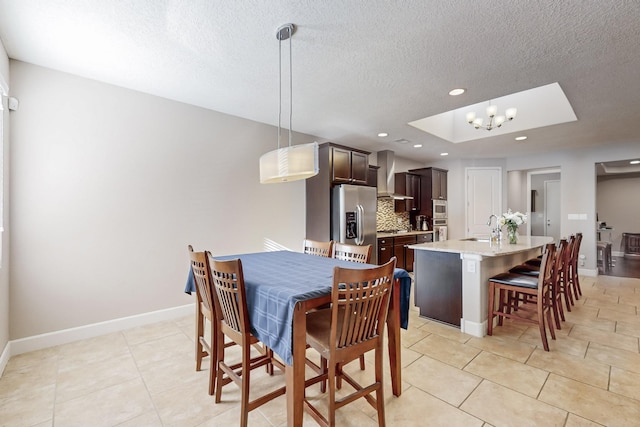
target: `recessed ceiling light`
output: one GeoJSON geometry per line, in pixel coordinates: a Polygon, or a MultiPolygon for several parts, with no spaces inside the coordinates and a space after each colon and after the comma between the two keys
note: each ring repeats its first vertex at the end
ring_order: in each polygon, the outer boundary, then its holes
{"type": "Polygon", "coordinates": [[[413,147],[416,148],[420,148],[424,145],[420,144],[414,144],[413,147]]]}
{"type": "Polygon", "coordinates": [[[449,95],[453,96],[457,96],[462,94],[465,93],[466,89],[462,88],[458,88],[451,90],[449,93],[449,95]]]}
{"type": "Polygon", "coordinates": [[[634,160],[629,162],[631,163],[629,164],[635,164],[633,165],[637,164],[640,164],[640,160],[634,160]]]}
{"type": "Polygon", "coordinates": [[[446,156],[450,153],[444,152],[439,154],[442,156],[446,156]]]}
{"type": "Polygon", "coordinates": [[[378,137],[387,137],[388,135],[388,133],[384,132],[380,132],[382,133],[378,133],[378,137]]]}
{"type": "Polygon", "coordinates": [[[522,141],[527,139],[527,136],[518,136],[520,137],[516,137],[515,140],[518,141],[522,141]]]}

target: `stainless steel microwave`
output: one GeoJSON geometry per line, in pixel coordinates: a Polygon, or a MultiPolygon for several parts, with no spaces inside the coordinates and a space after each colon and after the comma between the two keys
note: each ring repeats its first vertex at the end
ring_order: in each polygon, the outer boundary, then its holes
{"type": "Polygon", "coordinates": [[[433,218],[446,218],[448,217],[447,208],[447,201],[445,200],[440,200],[434,199],[432,200],[433,204],[433,218]]]}

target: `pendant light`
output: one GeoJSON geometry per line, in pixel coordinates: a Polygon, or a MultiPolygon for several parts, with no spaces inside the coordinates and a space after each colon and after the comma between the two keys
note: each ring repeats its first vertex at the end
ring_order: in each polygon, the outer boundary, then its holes
{"type": "Polygon", "coordinates": [[[296,26],[290,23],[277,28],[276,37],[279,42],[279,101],[278,124],[278,148],[261,156],[260,161],[260,182],[264,184],[295,181],[309,178],[318,174],[318,146],[317,142],[292,146],[292,68],[291,39],[296,30],[296,26]],[[289,40],[289,91],[290,97],[289,110],[289,146],[280,148],[282,101],[282,40],[289,40]]]}

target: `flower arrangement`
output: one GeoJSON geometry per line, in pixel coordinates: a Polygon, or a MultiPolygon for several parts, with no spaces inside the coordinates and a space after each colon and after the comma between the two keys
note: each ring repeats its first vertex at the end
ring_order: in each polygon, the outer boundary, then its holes
{"type": "Polygon", "coordinates": [[[517,229],[519,225],[526,223],[527,219],[526,215],[520,212],[513,212],[509,208],[507,212],[502,214],[498,219],[498,225],[501,227],[505,225],[507,226],[508,238],[510,244],[517,244],[517,229]]]}

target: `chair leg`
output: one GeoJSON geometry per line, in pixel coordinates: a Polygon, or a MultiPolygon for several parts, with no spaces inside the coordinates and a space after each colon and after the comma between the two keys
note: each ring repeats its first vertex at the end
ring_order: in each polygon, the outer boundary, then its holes
{"type": "Polygon", "coordinates": [[[568,311],[571,312],[571,305],[574,305],[573,301],[571,293],[572,293],[571,289],[571,285],[567,280],[563,273],[562,281],[563,283],[564,296],[565,300],[565,305],[568,311]]]}
{"type": "MultiPolygon", "coordinates": [[[[560,314],[558,306],[558,293],[557,284],[554,284],[552,289],[551,308],[553,310],[553,314],[555,321],[556,329],[561,330],[560,318],[560,314]]],[[[564,320],[564,316],[563,319],[561,320],[564,320]]]]}
{"type": "MultiPolygon", "coordinates": [[[[211,353],[209,356],[209,395],[214,395],[217,373],[217,365],[218,345],[215,324],[211,321],[210,340],[210,345],[211,353]]],[[[224,343],[221,345],[224,346],[224,343]]]]}
{"type": "Polygon", "coordinates": [[[365,370],[365,362],[364,355],[361,355],[359,358],[360,368],[361,370],[365,370]]]}
{"type": "Polygon", "coordinates": [[[549,326],[549,330],[552,338],[554,340],[556,339],[555,332],[552,319],[551,309],[550,306],[547,310],[546,308],[546,314],[547,318],[546,321],[549,326]]]}
{"type": "Polygon", "coordinates": [[[204,333],[204,317],[200,310],[200,302],[196,301],[195,315],[196,319],[195,330],[195,345],[196,367],[196,371],[200,371],[204,352],[202,344],[200,340],[204,333]]]}
{"type": "MultiPolygon", "coordinates": [[[[561,291],[559,291],[556,297],[556,308],[561,321],[563,322],[566,321],[564,313],[563,305],[562,304],[562,300],[561,295],[562,297],[561,291]]],[[[559,326],[557,329],[561,329],[559,326]]]]}
{"type": "Polygon", "coordinates": [[[545,321],[544,316],[545,318],[544,313],[541,307],[542,306],[539,306],[538,311],[538,323],[544,350],[549,352],[549,347],[546,334],[545,321]]]}
{"type": "Polygon", "coordinates": [[[494,309],[494,305],[495,291],[494,282],[489,281],[488,305],[487,333],[491,337],[493,329],[494,309]]]}
{"type": "MultiPolygon", "coordinates": [[[[501,288],[499,288],[499,295],[498,308],[500,312],[505,312],[505,310],[509,310],[506,307],[505,294],[505,290],[501,288]]],[[[498,314],[498,326],[502,326],[504,317],[498,314]]]]}
{"type": "Polygon", "coordinates": [[[215,364],[216,368],[215,395],[215,403],[220,403],[221,399],[222,390],[223,382],[223,376],[224,372],[220,366],[220,362],[224,360],[224,351],[225,347],[224,342],[224,333],[219,329],[216,333],[216,345],[217,349],[216,353],[217,355],[215,364]]]}
{"type": "Polygon", "coordinates": [[[273,352],[270,348],[266,348],[266,355],[269,359],[269,363],[265,364],[266,372],[272,377],[274,373],[273,364],[271,361],[273,358],[273,352]]]}
{"type": "Polygon", "coordinates": [[[385,427],[385,411],[384,404],[383,381],[383,368],[382,364],[383,354],[382,342],[381,339],[379,344],[375,350],[375,376],[376,382],[379,385],[376,391],[376,407],[378,419],[378,423],[379,427],[385,427]]]}
{"type": "MultiPolygon", "coordinates": [[[[321,356],[320,365],[322,373],[326,373],[327,371],[327,359],[321,356]]],[[[321,382],[320,389],[321,393],[325,393],[327,389],[327,381],[325,380],[321,382]]]]}
{"type": "Polygon", "coordinates": [[[247,427],[248,422],[249,402],[249,390],[251,370],[250,371],[251,347],[247,340],[244,344],[242,350],[242,365],[241,388],[241,418],[240,423],[241,427],[247,427]]]}
{"type": "Polygon", "coordinates": [[[331,363],[328,369],[329,389],[329,397],[328,420],[328,424],[330,427],[335,426],[335,419],[336,405],[335,401],[336,395],[336,381],[340,373],[341,375],[341,366],[335,363],[331,363]]]}
{"type": "Polygon", "coordinates": [[[574,288],[581,297],[582,295],[579,279],[579,276],[577,270],[577,266],[576,268],[572,269],[572,281],[574,285],[574,288]]]}

